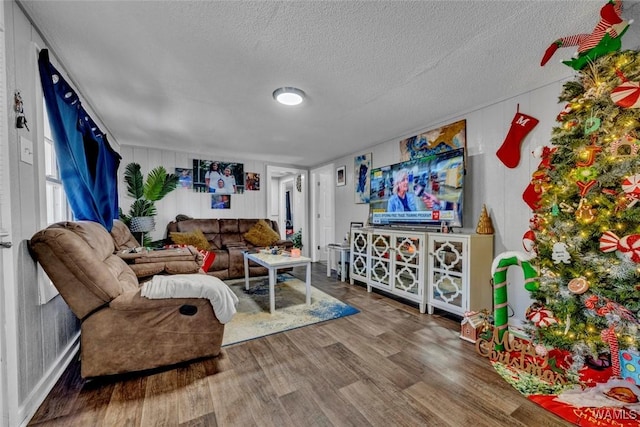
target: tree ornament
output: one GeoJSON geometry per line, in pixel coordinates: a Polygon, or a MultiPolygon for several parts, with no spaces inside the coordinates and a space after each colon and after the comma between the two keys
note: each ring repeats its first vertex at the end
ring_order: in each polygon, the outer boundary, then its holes
{"type": "Polygon", "coordinates": [[[556,120],[558,122],[563,122],[566,115],[572,112],[572,107],[570,103],[566,104],[562,111],[557,115],[556,120]]]}
{"type": "Polygon", "coordinates": [[[528,308],[526,314],[526,318],[532,322],[537,328],[543,328],[559,322],[551,310],[540,305],[535,303],[528,308]]]}
{"type": "Polygon", "coordinates": [[[574,207],[573,207],[568,204],[564,202],[561,202],[559,206],[561,211],[565,213],[571,213],[575,211],[574,207]]]}
{"type": "Polygon", "coordinates": [[[535,345],[535,351],[537,355],[543,357],[547,355],[548,353],[548,351],[546,347],[542,344],[539,344],[535,345]]]}
{"type": "Polygon", "coordinates": [[[585,293],[589,288],[589,284],[585,277],[579,277],[570,280],[567,287],[568,287],[569,291],[575,294],[579,295],[585,293]]]}
{"type": "Polygon", "coordinates": [[[520,160],[520,146],[523,140],[530,131],[538,124],[539,120],[531,116],[519,112],[519,104],[518,104],[516,113],[511,123],[511,127],[503,143],[496,153],[497,157],[509,168],[515,168],[518,164],[520,160]]]}
{"type": "Polygon", "coordinates": [[[584,151],[581,152],[578,157],[579,160],[576,162],[576,166],[581,167],[587,167],[593,165],[597,153],[602,151],[602,148],[592,143],[591,145],[584,148],[584,151]]]}
{"type": "Polygon", "coordinates": [[[600,128],[601,123],[601,119],[596,117],[590,117],[585,120],[585,126],[584,124],[585,130],[583,134],[588,135],[596,131],[600,128]]]}
{"type": "MultiPolygon", "coordinates": [[[[598,182],[594,179],[586,181],[577,181],[576,183],[580,190],[579,195],[580,193],[580,196],[584,198],[584,197],[588,192],[596,183],[598,182]]],[[[584,168],[590,170],[593,168],[584,168]]]]}
{"type": "Polygon", "coordinates": [[[536,237],[534,232],[530,229],[524,233],[522,240],[523,247],[526,253],[534,257],[536,256],[536,237]]]}
{"type": "Polygon", "coordinates": [[[615,104],[623,108],[640,108],[640,83],[628,81],[624,75],[618,69],[616,72],[623,82],[620,85],[613,89],[610,95],[615,104]]]}
{"type": "Polygon", "coordinates": [[[532,179],[523,193],[523,199],[532,210],[536,210],[539,209],[542,196],[549,182],[549,178],[547,174],[547,170],[551,170],[555,168],[551,165],[551,158],[557,150],[557,147],[540,146],[536,148],[532,153],[535,158],[540,158],[541,160],[536,171],[532,175],[532,179]]]}
{"type": "Polygon", "coordinates": [[[622,255],[634,262],[639,263],[640,261],[640,235],[638,234],[624,236],[623,238],[619,238],[616,234],[610,231],[606,231],[599,239],[599,247],[601,251],[607,253],[617,251],[622,255]]]}
{"type": "Polygon", "coordinates": [[[619,351],[619,347],[617,337],[613,326],[610,327],[601,331],[601,340],[609,345],[611,357],[612,375],[614,377],[620,377],[620,363],[618,355],[619,351]]]}
{"type": "Polygon", "coordinates": [[[533,210],[536,210],[540,208],[540,202],[542,198],[542,195],[548,186],[549,178],[545,170],[537,170],[532,175],[532,179],[531,181],[523,193],[523,199],[528,206],[533,210]]]}
{"type": "Polygon", "coordinates": [[[579,120],[577,119],[571,119],[563,124],[563,128],[566,130],[570,130],[578,126],[579,124],[579,120]]]}
{"type": "Polygon", "coordinates": [[[631,201],[627,207],[627,208],[631,207],[636,204],[640,195],[640,174],[636,174],[625,178],[622,182],[622,188],[624,192],[628,199],[631,199],[631,201]]]}
{"type": "Polygon", "coordinates": [[[576,219],[581,222],[587,224],[593,223],[596,219],[596,212],[592,205],[587,202],[585,198],[582,198],[576,210],[576,219]]]}
{"type": "Polygon", "coordinates": [[[627,134],[615,141],[610,144],[609,150],[612,155],[616,157],[623,158],[629,158],[634,157],[639,153],[640,147],[637,139],[633,136],[627,134]]]}
{"type": "Polygon", "coordinates": [[[570,264],[571,260],[571,256],[568,250],[566,243],[562,242],[557,242],[553,244],[552,259],[555,264],[559,264],[561,262],[565,264],[570,264]]]}
{"type": "Polygon", "coordinates": [[[548,169],[550,170],[555,168],[551,164],[551,159],[553,155],[557,150],[557,147],[539,146],[532,153],[533,157],[541,160],[537,168],[538,169],[548,169]]]}

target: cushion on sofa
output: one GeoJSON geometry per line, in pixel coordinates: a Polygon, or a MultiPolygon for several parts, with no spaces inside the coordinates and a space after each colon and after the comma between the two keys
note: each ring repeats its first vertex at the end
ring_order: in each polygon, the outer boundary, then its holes
{"type": "Polygon", "coordinates": [[[171,232],[170,235],[171,240],[176,244],[181,245],[192,245],[198,249],[208,251],[212,246],[204,235],[202,231],[197,229],[189,232],[171,232]]]}
{"type": "Polygon", "coordinates": [[[271,227],[265,220],[260,219],[253,227],[246,232],[243,236],[247,241],[256,246],[270,246],[277,242],[280,238],[279,234],[274,230],[271,227]]]}

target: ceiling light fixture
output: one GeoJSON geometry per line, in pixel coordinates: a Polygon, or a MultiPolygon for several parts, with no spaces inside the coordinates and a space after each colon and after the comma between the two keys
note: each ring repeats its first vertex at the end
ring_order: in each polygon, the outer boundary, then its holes
{"type": "Polygon", "coordinates": [[[284,105],[291,106],[295,106],[300,104],[304,101],[305,93],[301,90],[297,88],[291,87],[281,87],[283,88],[276,89],[273,93],[273,98],[280,103],[284,105]]]}

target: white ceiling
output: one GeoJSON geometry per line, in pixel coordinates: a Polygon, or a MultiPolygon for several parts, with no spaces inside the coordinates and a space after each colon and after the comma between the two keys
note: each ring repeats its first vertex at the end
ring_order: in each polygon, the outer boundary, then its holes
{"type": "MultiPolygon", "coordinates": [[[[540,66],[541,57],[550,43],[561,36],[592,32],[604,1],[262,1],[21,1],[20,5],[41,32],[44,39],[106,128],[121,145],[145,146],[199,153],[211,153],[211,157],[257,159],[302,166],[315,166],[380,143],[403,137],[446,119],[570,76],[571,70],[559,62],[574,55],[576,48],[561,48],[544,68],[540,66]],[[278,105],[270,95],[280,86],[297,86],[309,94],[306,103],[297,108],[278,105]]],[[[640,47],[640,8],[637,1],[626,1],[623,17],[636,20],[623,39],[623,48],[640,47]]]]}

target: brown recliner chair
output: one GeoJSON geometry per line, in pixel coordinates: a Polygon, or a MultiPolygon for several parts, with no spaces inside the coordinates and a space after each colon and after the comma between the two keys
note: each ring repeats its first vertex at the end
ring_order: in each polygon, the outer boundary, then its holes
{"type": "Polygon", "coordinates": [[[29,242],[33,253],[73,312],[81,321],[81,375],[85,378],[151,369],[205,357],[218,356],[221,350],[224,327],[216,318],[209,300],[197,298],[148,299],[141,296],[138,280],[132,270],[121,258],[114,254],[114,242],[112,237],[101,224],[87,221],[57,223],[37,232],[29,242]]]}

